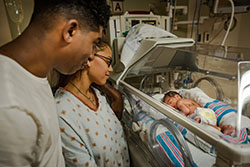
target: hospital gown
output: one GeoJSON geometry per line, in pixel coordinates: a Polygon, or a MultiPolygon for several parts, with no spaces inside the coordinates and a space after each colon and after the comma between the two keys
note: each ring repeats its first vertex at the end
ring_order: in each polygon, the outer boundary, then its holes
{"type": "Polygon", "coordinates": [[[67,166],[93,166],[104,167],[108,166],[113,167],[120,166],[124,167],[126,166],[130,166],[130,163],[127,144],[124,138],[124,133],[121,124],[108,104],[105,97],[101,95],[99,91],[95,88],[94,90],[98,98],[98,103],[99,105],[97,110],[92,109],[86,105],[78,98],[66,90],[60,88],[56,93],[56,99],[57,109],[59,117],[59,123],[63,145],[63,152],[67,166]]]}

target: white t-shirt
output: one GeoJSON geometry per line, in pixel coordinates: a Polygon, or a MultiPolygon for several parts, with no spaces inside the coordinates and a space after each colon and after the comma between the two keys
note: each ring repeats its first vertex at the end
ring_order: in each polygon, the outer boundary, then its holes
{"type": "Polygon", "coordinates": [[[58,122],[54,100],[50,87],[46,78],[40,78],[33,75],[13,60],[5,56],[0,55],[0,73],[1,78],[0,85],[0,165],[5,167],[12,166],[25,167],[32,166],[61,167],[65,166],[62,154],[61,143],[58,122]]]}

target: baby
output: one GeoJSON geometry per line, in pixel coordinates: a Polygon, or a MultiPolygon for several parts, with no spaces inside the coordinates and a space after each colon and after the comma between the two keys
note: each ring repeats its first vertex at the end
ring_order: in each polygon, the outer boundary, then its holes
{"type": "Polygon", "coordinates": [[[202,107],[199,104],[194,101],[190,99],[182,98],[181,95],[176,92],[172,91],[168,91],[170,92],[166,93],[163,99],[163,103],[164,102],[169,105],[181,111],[182,113],[183,114],[187,116],[194,113],[194,112],[197,107],[202,107]]]}
{"type": "Polygon", "coordinates": [[[206,108],[205,108],[193,100],[185,98],[182,98],[182,96],[176,92],[172,91],[170,91],[166,93],[163,99],[163,102],[171,106],[176,109],[177,109],[184,115],[196,121],[196,122],[206,124],[211,126],[217,129],[223,133],[227,135],[232,135],[232,134],[235,129],[233,126],[229,125],[225,125],[221,127],[221,128],[217,126],[217,120],[216,115],[212,109],[206,108]]]}

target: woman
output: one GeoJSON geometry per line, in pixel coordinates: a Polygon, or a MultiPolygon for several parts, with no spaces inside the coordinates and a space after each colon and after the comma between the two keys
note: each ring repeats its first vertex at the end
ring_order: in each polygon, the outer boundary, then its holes
{"type": "Polygon", "coordinates": [[[59,123],[63,145],[63,152],[67,166],[112,166],[130,166],[130,163],[127,144],[124,138],[124,135],[122,127],[116,116],[107,102],[105,97],[101,95],[100,91],[92,86],[92,83],[99,85],[104,85],[109,77],[109,73],[113,71],[111,64],[112,54],[110,47],[104,42],[100,42],[96,49],[93,60],[89,60],[82,70],[64,80],[64,88],[59,88],[56,93],[55,96],[59,118],[59,123]]]}

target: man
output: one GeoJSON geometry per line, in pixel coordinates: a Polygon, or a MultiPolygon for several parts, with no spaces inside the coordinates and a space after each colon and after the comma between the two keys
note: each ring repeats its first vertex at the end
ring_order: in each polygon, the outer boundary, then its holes
{"type": "Polygon", "coordinates": [[[64,166],[64,162],[61,151],[61,143],[54,99],[46,77],[49,71],[54,69],[64,74],[71,74],[82,68],[89,58],[92,52],[93,44],[97,39],[101,37],[103,27],[105,27],[109,18],[110,12],[105,0],[35,0],[34,11],[29,25],[25,31],[16,39],[0,48],[0,70],[1,74],[0,93],[0,166],[26,166],[37,166],[60,167],[64,166]]]}

